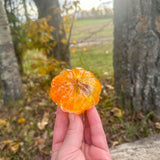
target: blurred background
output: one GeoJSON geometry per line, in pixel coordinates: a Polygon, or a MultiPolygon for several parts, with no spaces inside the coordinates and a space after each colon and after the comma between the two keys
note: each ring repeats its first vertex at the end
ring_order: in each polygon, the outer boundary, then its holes
{"type": "MultiPolygon", "coordinates": [[[[102,86],[102,90],[99,104],[96,106],[101,117],[109,147],[113,147],[120,144],[133,141],[156,133],[160,133],[160,125],[158,118],[160,100],[158,95],[159,89],[159,70],[159,42],[152,34],[151,29],[157,34],[159,30],[153,25],[150,29],[151,16],[159,16],[159,10],[151,15],[148,8],[152,5],[153,9],[156,5],[149,2],[142,4],[138,1],[134,3],[125,0],[121,3],[117,0],[93,0],[91,1],[79,0],[0,0],[0,71],[1,75],[0,88],[0,160],[39,159],[50,159],[53,131],[56,114],[56,106],[52,101],[49,94],[51,80],[65,68],[70,68],[81,67],[94,73],[97,78],[101,81],[102,86]],[[147,48],[155,50],[154,54],[150,55],[151,52],[147,53],[147,48]],[[155,42],[158,46],[150,46],[155,42]],[[140,25],[138,21],[142,21],[140,25]],[[141,75],[147,75],[146,77],[141,75]]],[[[159,25],[159,18],[153,23],[159,25]]]]}

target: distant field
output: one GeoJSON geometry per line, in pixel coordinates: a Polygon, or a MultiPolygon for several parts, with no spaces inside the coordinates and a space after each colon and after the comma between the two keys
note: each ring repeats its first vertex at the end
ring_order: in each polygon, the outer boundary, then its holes
{"type": "Polygon", "coordinates": [[[112,19],[94,19],[88,20],[88,19],[86,20],[80,20],[76,22],[75,23],[74,25],[71,39],[72,41],[75,40],[79,42],[79,41],[83,41],[83,40],[91,35],[93,36],[89,38],[92,39],[108,37],[110,36],[111,38],[113,35],[113,24],[112,19]]]}
{"type": "Polygon", "coordinates": [[[77,27],[81,26],[94,25],[101,24],[109,22],[112,22],[112,19],[87,19],[85,20],[79,20],[74,23],[74,26],[77,27]]]}
{"type": "Polygon", "coordinates": [[[72,40],[76,40],[78,42],[82,42],[76,44],[71,47],[71,51],[74,47],[75,51],[76,52],[71,54],[71,63],[72,67],[81,67],[91,71],[95,73],[98,78],[102,78],[104,74],[105,75],[109,76],[113,76],[113,64],[112,66],[113,61],[112,57],[113,43],[113,26],[112,19],[93,19],[89,20],[82,20],[78,21],[75,23],[73,31],[72,40]]]}

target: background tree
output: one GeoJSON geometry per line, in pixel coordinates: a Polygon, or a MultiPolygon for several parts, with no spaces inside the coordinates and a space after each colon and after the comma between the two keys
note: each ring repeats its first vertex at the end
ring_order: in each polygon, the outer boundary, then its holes
{"type": "Polygon", "coordinates": [[[39,0],[34,0],[36,5],[38,9],[38,16],[39,18],[43,18],[49,16],[51,16],[51,18],[49,22],[50,25],[54,27],[53,34],[54,39],[57,44],[54,48],[53,46],[51,52],[50,50],[51,55],[53,55],[55,59],[62,61],[65,61],[70,67],[70,55],[69,46],[66,39],[66,36],[64,28],[62,21],[61,15],[61,11],[59,8],[59,4],[58,0],[45,0],[47,1],[39,0]]]}
{"type": "Polygon", "coordinates": [[[22,84],[21,79],[18,68],[17,60],[15,54],[11,37],[8,20],[7,21],[7,16],[1,0],[0,1],[0,73],[1,79],[2,96],[5,105],[23,98],[22,84]]]}
{"type": "Polygon", "coordinates": [[[127,108],[130,107],[135,108],[136,112],[142,110],[147,111],[156,110],[156,112],[159,116],[160,120],[160,0],[144,0],[146,1],[138,0],[133,0],[135,1],[127,0],[122,0],[120,3],[119,0],[114,0],[114,26],[115,24],[114,33],[114,70],[115,88],[116,94],[120,99],[123,106],[127,108]]]}
{"type": "MultiPolygon", "coordinates": [[[[23,73],[23,56],[21,50],[19,49],[19,45],[24,38],[23,39],[21,35],[22,29],[21,24],[25,22],[23,21],[27,21],[28,16],[26,0],[20,0],[14,1],[8,0],[4,0],[4,5],[7,15],[10,27],[12,37],[13,41],[13,44],[15,52],[19,67],[20,73],[23,73]],[[22,14],[22,12],[24,9],[24,14],[22,14]],[[25,19],[24,17],[25,15],[25,19]]],[[[25,35],[24,36],[25,38],[25,35]]]]}

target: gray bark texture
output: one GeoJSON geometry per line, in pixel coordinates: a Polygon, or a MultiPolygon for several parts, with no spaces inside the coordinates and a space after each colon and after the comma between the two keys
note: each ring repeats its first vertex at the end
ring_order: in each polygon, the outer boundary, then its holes
{"type": "Polygon", "coordinates": [[[14,50],[11,36],[10,31],[9,25],[6,13],[3,5],[1,0],[0,1],[0,76],[2,92],[2,96],[5,105],[16,101],[23,98],[22,84],[20,74],[18,68],[17,60],[15,54],[14,50]]]}
{"type": "Polygon", "coordinates": [[[123,144],[115,147],[116,148],[111,149],[110,152],[112,156],[113,160],[160,160],[160,135],[157,135],[150,137],[130,143],[123,144]]]}
{"type": "Polygon", "coordinates": [[[153,110],[156,112],[158,118],[160,119],[160,0],[114,0],[114,26],[115,24],[114,33],[114,70],[115,88],[116,94],[119,98],[122,105],[126,108],[132,107],[137,111],[143,110],[147,112],[153,110]]]}
{"type": "Polygon", "coordinates": [[[62,61],[65,61],[70,67],[70,57],[69,44],[65,44],[61,42],[61,39],[65,38],[66,40],[66,36],[62,20],[62,18],[59,11],[58,12],[59,7],[59,3],[58,0],[34,0],[35,3],[38,9],[39,18],[41,18],[45,17],[49,15],[51,16],[50,22],[48,23],[56,29],[53,32],[53,36],[55,40],[57,43],[58,44],[54,47],[53,48],[51,52],[51,55],[53,55],[55,59],[62,61]]]}

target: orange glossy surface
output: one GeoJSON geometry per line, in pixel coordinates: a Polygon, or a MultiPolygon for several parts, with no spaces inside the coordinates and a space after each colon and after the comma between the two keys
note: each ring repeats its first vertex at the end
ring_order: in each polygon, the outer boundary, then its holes
{"type": "Polygon", "coordinates": [[[52,99],[57,105],[61,107],[63,111],[68,112],[76,113],[79,114],[89,109],[93,106],[97,104],[99,100],[99,95],[101,91],[101,85],[99,81],[94,75],[94,74],[85,70],[81,68],[75,68],[71,70],[65,70],[63,71],[57,76],[52,80],[51,85],[50,95],[52,99]]]}

